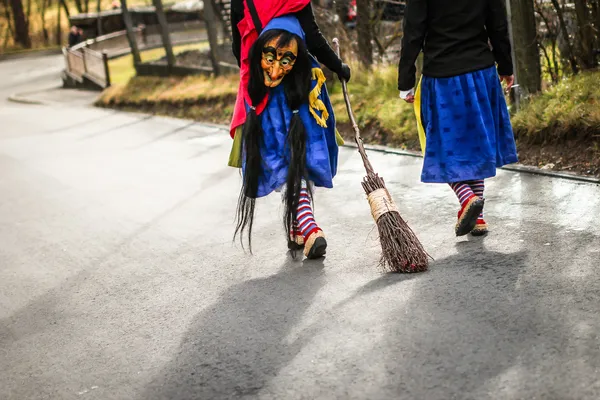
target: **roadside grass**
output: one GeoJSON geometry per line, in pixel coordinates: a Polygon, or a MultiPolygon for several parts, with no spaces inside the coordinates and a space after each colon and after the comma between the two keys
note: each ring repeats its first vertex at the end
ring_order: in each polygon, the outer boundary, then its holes
{"type": "Polygon", "coordinates": [[[125,83],[116,84],[105,90],[95,105],[103,107],[114,107],[132,111],[144,112],[222,124],[228,124],[232,116],[238,88],[238,79],[234,76],[211,77],[200,75],[195,76],[161,78],[159,77],[141,77],[135,76],[125,83]]]}
{"type": "MultiPolygon", "coordinates": [[[[361,134],[377,141],[383,140],[398,147],[415,149],[418,145],[417,128],[413,105],[405,102],[398,97],[399,93],[397,87],[397,68],[392,65],[367,71],[358,64],[352,64],[352,77],[348,85],[348,91],[353,112],[358,124],[361,128],[361,134]]],[[[345,124],[350,123],[343,95],[341,85],[336,79],[330,92],[333,106],[338,123],[345,124]]]]}
{"type": "Polygon", "coordinates": [[[512,120],[514,131],[519,141],[534,144],[559,143],[570,140],[599,141],[600,137],[600,84],[600,71],[591,71],[578,74],[573,77],[566,78],[556,85],[522,103],[522,107],[512,120]]]}
{"type": "MultiPolygon", "coordinates": [[[[228,123],[231,117],[237,92],[239,79],[237,76],[226,76],[215,78],[200,76],[181,78],[135,77],[131,56],[109,61],[113,86],[105,91],[97,103],[102,106],[118,106],[131,109],[139,107],[146,111],[153,107],[153,112],[174,115],[196,117],[209,115],[211,122],[228,123]],[[208,106],[213,110],[204,110],[208,106]]],[[[353,76],[348,86],[354,113],[361,128],[361,133],[371,141],[385,141],[398,147],[415,149],[418,144],[413,106],[399,99],[396,82],[396,69],[392,66],[368,72],[353,64],[353,76]]],[[[338,124],[342,126],[350,124],[339,80],[335,79],[329,83],[330,94],[338,124]]],[[[161,49],[145,52],[142,56],[144,61],[160,58],[165,54],[161,49]]],[[[351,129],[340,129],[341,133],[351,134],[351,129]]],[[[177,52],[189,50],[189,47],[181,46],[177,52]]]]}

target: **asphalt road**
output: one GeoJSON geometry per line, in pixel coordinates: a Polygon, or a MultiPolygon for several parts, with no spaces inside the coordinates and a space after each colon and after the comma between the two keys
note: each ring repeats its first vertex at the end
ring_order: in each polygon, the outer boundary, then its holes
{"type": "MultiPolygon", "coordinates": [[[[370,152],[373,167],[383,176],[402,213],[435,259],[428,272],[416,275],[383,274],[376,268],[379,255],[377,235],[360,182],[364,172],[358,152],[343,148],[334,190],[317,190],[316,216],[329,238],[328,257],[319,261],[295,261],[287,255],[277,194],[259,201],[252,256],[232,242],[234,212],[240,183],[239,172],[226,166],[231,140],[223,129],[186,121],[91,108],[67,94],[54,105],[22,105],[0,101],[0,399],[478,399],[598,399],[600,395],[599,240],[600,186],[504,171],[488,182],[486,217],[493,231],[487,238],[455,238],[453,230],[458,204],[449,187],[419,183],[421,159],[370,152]]],[[[42,60],[0,63],[0,95],[28,89],[32,78],[16,74],[28,65],[30,75],[56,85],[60,57],[42,60]]]]}

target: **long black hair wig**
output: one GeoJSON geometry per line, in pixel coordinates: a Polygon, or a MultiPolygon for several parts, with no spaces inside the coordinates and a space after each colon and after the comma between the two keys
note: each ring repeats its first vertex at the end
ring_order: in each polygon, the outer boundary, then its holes
{"type": "Polygon", "coordinates": [[[286,144],[289,151],[289,159],[288,172],[284,194],[284,227],[287,238],[293,229],[296,217],[303,180],[308,182],[306,166],[306,130],[298,112],[301,105],[308,102],[311,85],[311,67],[310,56],[303,40],[296,35],[284,30],[270,30],[263,33],[252,46],[249,53],[250,73],[248,92],[252,103],[242,130],[242,149],[245,165],[242,188],[239,196],[236,214],[236,227],[234,238],[240,233],[240,241],[243,247],[243,233],[247,228],[249,249],[252,253],[252,242],[251,238],[255,207],[260,177],[264,168],[260,149],[264,133],[261,125],[261,121],[254,108],[261,102],[268,93],[269,88],[264,85],[264,74],[261,64],[264,46],[279,36],[277,47],[289,45],[295,38],[298,45],[298,54],[292,69],[284,78],[282,82],[287,103],[293,112],[286,144]]]}

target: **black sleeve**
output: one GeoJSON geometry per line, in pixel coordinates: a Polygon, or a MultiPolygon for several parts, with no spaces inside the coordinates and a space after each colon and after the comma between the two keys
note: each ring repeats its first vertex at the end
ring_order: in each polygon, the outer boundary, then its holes
{"type": "Polygon", "coordinates": [[[305,33],[307,45],[309,52],[316,57],[318,61],[324,65],[329,69],[339,75],[342,71],[342,62],[325,38],[322,34],[316,22],[311,4],[310,2],[308,5],[296,14],[301,26],[305,33]]]}
{"type": "Polygon", "coordinates": [[[427,0],[408,0],[405,10],[404,21],[404,33],[402,41],[402,46],[398,69],[398,89],[402,91],[406,91],[415,87],[416,81],[416,68],[415,64],[418,56],[422,49],[427,31],[427,0]]]}
{"type": "Polygon", "coordinates": [[[508,29],[508,22],[506,10],[503,0],[488,0],[487,14],[486,19],[486,29],[491,43],[493,53],[498,64],[498,74],[508,76],[513,74],[513,68],[511,50],[511,46],[508,29]]]}
{"type": "Polygon", "coordinates": [[[238,63],[238,66],[241,66],[241,37],[239,31],[237,27],[238,23],[243,19],[244,13],[244,7],[243,0],[232,0],[230,8],[230,16],[232,35],[232,51],[238,63]]]}

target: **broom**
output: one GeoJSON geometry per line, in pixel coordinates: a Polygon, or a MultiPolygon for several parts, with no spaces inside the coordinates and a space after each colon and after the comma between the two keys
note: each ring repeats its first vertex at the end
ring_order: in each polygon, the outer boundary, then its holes
{"type": "MultiPolygon", "coordinates": [[[[346,81],[342,79],[342,87],[347,110],[355,133],[355,139],[367,173],[362,182],[362,186],[367,195],[372,215],[377,225],[382,252],[380,263],[383,268],[389,272],[413,273],[426,271],[428,267],[428,255],[412,230],[402,218],[397,207],[385,186],[384,180],[374,170],[366,154],[358,126],[355,119],[351,108],[346,81]]],[[[340,57],[339,40],[335,37],[333,41],[337,55],[340,57]]]]}

